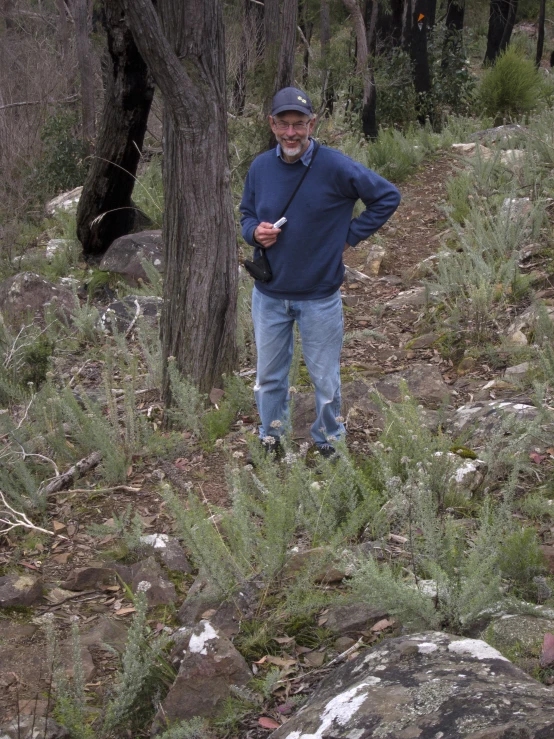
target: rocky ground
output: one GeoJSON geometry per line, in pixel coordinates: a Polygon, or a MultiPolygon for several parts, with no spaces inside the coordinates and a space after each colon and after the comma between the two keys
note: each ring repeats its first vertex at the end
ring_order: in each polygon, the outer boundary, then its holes
{"type": "MultiPolygon", "coordinates": [[[[58,537],[17,539],[13,533],[0,538],[0,721],[2,728],[19,717],[51,714],[49,680],[43,622],[52,617],[59,631],[61,656],[68,670],[72,669],[70,626],[77,619],[83,636],[81,652],[87,690],[98,704],[108,693],[119,658],[106,645],[121,649],[135,608],[124,583],[134,591],[145,582],[150,611],[149,623],[154,632],[168,631],[189,656],[179,666],[180,693],[174,687],[163,705],[170,716],[187,717],[185,706],[197,707],[199,693],[210,704],[229,694],[229,683],[243,685],[268,662],[283,669],[282,685],[276,686],[271,699],[254,706],[226,735],[241,737],[265,737],[294,712],[299,698],[310,695],[324,676],[329,676],[304,716],[305,724],[293,719],[275,733],[275,737],[327,736],[326,727],[345,724],[357,710],[356,698],[370,685],[374,710],[359,724],[348,724],[348,736],[416,737],[494,739],[554,736],[554,717],[532,726],[533,712],[550,710],[551,692],[508,663],[495,650],[476,656],[477,648],[438,634],[395,638],[372,652],[386,684],[399,684],[393,710],[390,686],[384,692],[377,677],[364,680],[353,673],[371,658],[358,651],[385,636],[399,634],[401,627],[384,611],[367,606],[343,612],[328,611],[320,614],[319,625],[327,630],[324,646],[283,633],[279,648],[258,659],[240,656],[233,645],[241,615],[258,615],[256,595],[244,594],[244,603],[223,604],[208,597],[179,543],[174,538],[173,520],[158,492],[160,480],[167,480],[183,493],[193,485],[207,505],[225,506],[229,495],[223,472],[229,454],[246,452],[246,436],[255,430],[255,417],[245,415],[234,425],[226,441],[227,450],[206,451],[185,434],[174,459],[136,458],[129,467],[126,484],[98,490],[94,467],[69,488],[55,491],[48,497],[48,516],[58,537]],[[91,535],[91,524],[109,525],[129,508],[140,515],[144,528],[141,559],[135,562],[117,562],[121,542],[116,534],[91,535]],[[442,694],[424,679],[415,700],[417,718],[411,724],[396,714],[411,680],[403,665],[416,655],[426,655],[420,667],[440,677],[442,694]],[[488,696],[495,704],[497,733],[485,733],[491,719],[483,715],[465,723],[475,693],[488,696]],[[437,718],[442,701],[453,697],[451,730],[437,718]],[[529,711],[528,733],[521,733],[512,720],[514,711],[529,711]],[[368,725],[376,725],[388,715],[388,733],[367,733],[368,725]],[[209,618],[183,637],[174,633],[180,624],[192,625],[209,618]],[[334,700],[332,683],[341,677],[343,700],[334,700]],[[214,664],[208,667],[201,658],[206,648],[214,664]]],[[[402,378],[429,415],[431,426],[447,416],[463,424],[455,409],[473,402],[474,414],[490,415],[493,402],[504,400],[523,410],[530,401],[510,380],[508,353],[501,368],[465,355],[463,347],[447,353],[429,322],[426,289],[421,281],[423,261],[436,254],[449,229],[444,213],[445,183],[460,161],[450,153],[431,158],[402,188],[403,201],[395,217],[381,230],[378,240],[346,253],[347,275],[343,290],[347,337],[342,359],[345,415],[350,450],[362,458],[382,426],[382,413],[367,392],[374,387],[391,401],[399,399],[402,378]]],[[[537,623],[527,646],[522,641],[531,628],[526,622],[495,625],[494,644],[510,650],[528,674],[539,674],[539,655],[544,635],[554,630],[554,614],[546,609],[544,623],[537,623]]],[[[67,358],[58,369],[74,377],[87,392],[102,394],[102,362],[85,356],[67,358]]],[[[313,401],[300,392],[295,401],[294,440],[307,440],[313,401]]],[[[161,413],[160,397],[153,389],[138,399],[149,416],[161,413]]],[[[539,530],[550,567],[554,567],[553,533],[547,524],[539,530]]],[[[344,572],[330,568],[321,576],[324,587],[340,587],[344,572]]],[[[403,536],[393,534],[386,546],[388,556],[402,556],[403,536]]],[[[11,289],[0,293],[2,310],[10,310],[11,289]]],[[[550,464],[549,450],[535,449],[539,464],[550,464]]],[[[542,291],[548,301],[550,285],[543,280],[542,291]]],[[[247,378],[254,367],[244,366],[242,372],[247,378]]],[[[298,390],[306,389],[301,370],[298,390]]],[[[150,240],[147,252],[156,254],[150,240]]]]}

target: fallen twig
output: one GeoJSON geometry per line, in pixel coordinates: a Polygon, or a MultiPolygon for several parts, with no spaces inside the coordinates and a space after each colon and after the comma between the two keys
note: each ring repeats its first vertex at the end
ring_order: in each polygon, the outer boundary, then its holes
{"type": "Polygon", "coordinates": [[[23,511],[18,511],[11,506],[7,501],[1,490],[0,492],[0,524],[4,524],[6,528],[0,529],[0,534],[6,534],[10,531],[16,528],[21,527],[47,534],[64,539],[68,538],[64,536],[35,525],[30,520],[23,511]]]}
{"type": "Polygon", "coordinates": [[[59,490],[52,493],[69,494],[73,493],[82,494],[87,493],[104,494],[121,491],[122,492],[129,492],[138,493],[142,489],[124,485],[117,485],[117,486],[105,488],[78,488],[66,490],[59,490]]]}
{"type": "Polygon", "coordinates": [[[136,311],[135,315],[128,328],[125,334],[125,338],[128,338],[132,331],[141,313],[141,309],[138,300],[134,301],[136,307],[136,311]]]}

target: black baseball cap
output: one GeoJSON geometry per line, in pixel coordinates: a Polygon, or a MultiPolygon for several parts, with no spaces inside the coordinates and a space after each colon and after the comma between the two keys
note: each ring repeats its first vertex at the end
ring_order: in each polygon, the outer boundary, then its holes
{"type": "Polygon", "coordinates": [[[308,96],[302,91],[293,87],[286,87],[277,92],[273,98],[271,115],[274,116],[282,112],[289,111],[297,111],[310,116],[313,114],[312,104],[308,96]]]}

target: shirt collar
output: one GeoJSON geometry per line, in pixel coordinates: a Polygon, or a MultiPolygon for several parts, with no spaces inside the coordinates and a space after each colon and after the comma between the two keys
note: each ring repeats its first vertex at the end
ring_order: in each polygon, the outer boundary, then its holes
{"type": "MultiPolygon", "coordinates": [[[[314,149],[314,142],[311,138],[308,148],[300,158],[300,160],[305,166],[309,166],[311,161],[314,149]]],[[[282,152],[280,144],[277,144],[276,149],[276,155],[282,159],[282,161],[285,161],[282,156],[282,152]]],[[[290,162],[284,162],[288,164],[290,162]]]]}

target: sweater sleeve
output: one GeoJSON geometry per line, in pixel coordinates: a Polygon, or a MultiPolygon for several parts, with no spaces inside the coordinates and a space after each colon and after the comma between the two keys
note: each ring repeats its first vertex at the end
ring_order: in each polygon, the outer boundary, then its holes
{"type": "Polygon", "coordinates": [[[255,205],[255,195],[253,187],[253,174],[251,168],[248,173],[245,182],[242,200],[240,206],[242,234],[245,241],[252,246],[256,246],[254,239],[254,232],[260,222],[256,214],[255,205]]]}
{"type": "Polygon", "coordinates": [[[400,194],[396,187],[386,180],[357,162],[350,160],[345,186],[348,196],[356,200],[360,198],[366,207],[362,214],[351,221],[347,237],[347,242],[350,246],[354,246],[360,241],[367,238],[377,231],[395,212],[401,200],[400,194]]]}

